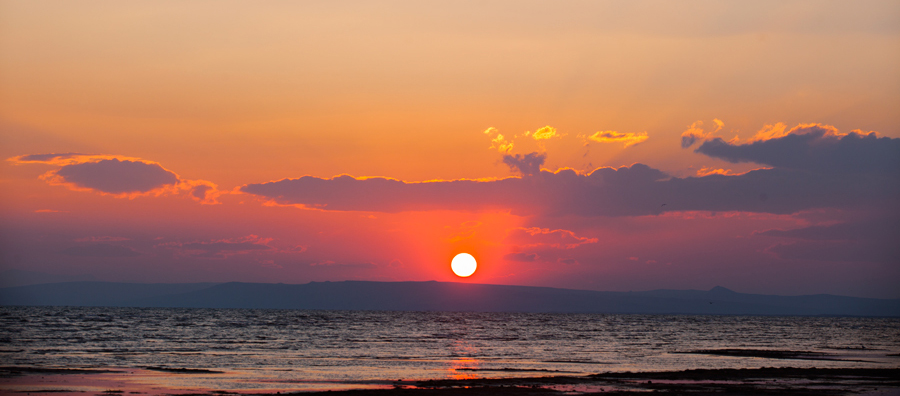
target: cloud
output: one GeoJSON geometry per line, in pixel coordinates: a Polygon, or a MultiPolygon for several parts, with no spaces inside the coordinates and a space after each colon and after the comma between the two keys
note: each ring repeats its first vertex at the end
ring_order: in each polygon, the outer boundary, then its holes
{"type": "Polygon", "coordinates": [[[597,132],[586,138],[595,142],[606,143],[623,143],[626,148],[630,146],[638,144],[648,139],[647,132],[633,133],[621,133],[614,131],[604,131],[600,132],[597,132]]]}
{"type": "Polygon", "coordinates": [[[40,178],[53,185],[62,185],[74,190],[83,191],[90,191],[122,198],[135,198],[141,196],[154,196],[185,193],[193,199],[204,204],[216,204],[218,196],[222,194],[214,183],[203,180],[189,180],[180,178],[176,173],[164,168],[158,163],[133,157],[75,153],[23,155],[7,159],[16,164],[25,164],[40,163],[60,167],[43,174],[40,178]]]}
{"type": "Polygon", "coordinates": [[[738,211],[783,214],[818,208],[854,209],[867,207],[894,210],[900,191],[900,139],[880,138],[874,133],[863,134],[858,131],[840,135],[835,129],[808,123],[793,129],[783,136],[744,144],[724,142],[720,137],[705,141],[696,152],[733,161],[752,161],[771,166],[739,174],[707,169],[698,177],[672,177],[661,171],[639,163],[618,168],[602,167],[589,172],[561,169],[554,172],[539,169],[547,157],[544,153],[503,155],[504,162],[522,176],[499,179],[410,182],[386,178],[359,178],[343,175],[328,179],[309,176],[243,185],[238,192],[256,195],[270,205],[294,205],[299,207],[341,211],[394,212],[434,210],[505,211],[524,216],[629,216],[661,214],[665,211],[738,211]]]}
{"type": "Polygon", "coordinates": [[[47,154],[41,154],[23,155],[9,159],[19,163],[42,163],[64,165],[71,163],[70,160],[87,156],[91,156],[89,154],[77,153],[51,153],[47,154]]]}
{"type": "Polygon", "coordinates": [[[681,138],[681,144],[682,148],[686,148],[690,147],[697,142],[712,138],[712,136],[723,128],[724,124],[721,120],[716,119],[712,120],[716,127],[713,131],[707,132],[702,128],[703,122],[699,121],[694,122],[687,130],[682,133],[681,138]]]}
{"type": "Polygon", "coordinates": [[[128,247],[118,245],[104,244],[94,244],[92,245],[87,245],[73,246],[59,251],[59,253],[70,256],[81,257],[113,258],[118,257],[134,257],[139,256],[142,254],[128,247]]]}
{"type": "Polygon", "coordinates": [[[880,219],[840,223],[829,225],[819,225],[787,230],[773,229],[758,233],[757,235],[819,241],[864,240],[891,240],[896,241],[900,240],[900,219],[896,218],[878,218],[880,219]]]}
{"type": "Polygon", "coordinates": [[[411,182],[382,178],[355,178],[345,175],[329,179],[310,176],[242,186],[239,191],[258,196],[271,204],[344,211],[397,212],[431,210],[507,210],[516,215],[630,216],[659,214],[665,211],[742,211],[787,214],[814,208],[852,208],[895,203],[900,190],[897,179],[875,175],[841,174],[827,174],[795,169],[760,169],[733,176],[713,174],[702,177],[676,178],[642,164],[635,164],[629,167],[613,168],[599,168],[586,175],[567,168],[556,172],[542,171],[534,175],[486,181],[463,180],[424,182],[411,182]]]}
{"type": "Polygon", "coordinates": [[[766,125],[747,141],[747,143],[752,143],[758,141],[762,141],[774,139],[783,137],[787,135],[786,126],[785,124],[780,122],[773,125],[766,125]]]}
{"type": "Polygon", "coordinates": [[[190,197],[194,200],[203,204],[210,204],[208,205],[220,204],[218,198],[225,193],[217,188],[216,184],[203,180],[182,180],[181,185],[182,189],[187,189],[190,197]]]}
{"type": "MultiPolygon", "coordinates": [[[[501,154],[509,155],[512,151],[514,144],[513,140],[501,134],[497,128],[491,127],[483,132],[491,138],[491,145],[489,148],[497,150],[501,154]]],[[[548,140],[565,136],[565,134],[558,133],[557,129],[550,126],[545,126],[538,129],[533,133],[529,131],[524,133],[524,137],[530,137],[537,142],[538,147],[543,151],[545,150],[544,146],[544,142],[548,140]]],[[[512,138],[520,137],[517,135],[512,138]]]]}
{"type": "MultiPolygon", "coordinates": [[[[534,132],[531,136],[534,140],[548,140],[555,137],[557,138],[562,136],[558,134],[556,129],[550,126],[545,126],[540,128],[534,132]]],[[[526,137],[528,134],[526,132],[526,137]]]]}
{"type": "Polygon", "coordinates": [[[711,168],[703,167],[697,171],[697,176],[701,177],[710,175],[714,174],[725,175],[734,175],[731,169],[711,168]]]}
{"type": "Polygon", "coordinates": [[[308,247],[304,245],[296,245],[294,246],[289,248],[284,251],[290,252],[299,253],[300,253],[304,252],[308,250],[308,247]]]}
{"type": "Polygon", "coordinates": [[[507,261],[520,262],[534,262],[538,257],[538,255],[534,253],[511,253],[503,256],[503,259],[507,261]]]}
{"type": "Polygon", "coordinates": [[[540,167],[545,162],[546,154],[532,153],[523,155],[519,154],[503,156],[503,162],[509,166],[511,170],[525,176],[532,176],[538,174],[540,171],[540,167]]]}
{"type": "Polygon", "coordinates": [[[591,244],[599,242],[597,238],[578,237],[573,231],[560,229],[552,230],[546,228],[532,227],[528,228],[522,227],[518,227],[509,231],[507,237],[508,241],[520,247],[531,248],[573,249],[584,244],[591,244]]]}
{"type": "Polygon", "coordinates": [[[875,132],[867,133],[856,131],[846,134],[840,134],[834,127],[818,124],[801,124],[779,137],[742,144],[729,143],[717,138],[704,142],[696,151],[714,158],[719,158],[733,163],[744,162],[752,162],[787,169],[805,170],[821,173],[849,173],[894,174],[900,173],[900,140],[886,137],[879,138],[875,132]]]}
{"type": "Polygon", "coordinates": [[[490,127],[483,132],[491,138],[491,146],[488,148],[494,149],[503,154],[507,154],[511,151],[513,147],[513,143],[505,138],[504,135],[500,134],[497,128],[490,127]]]}
{"type": "Polygon", "coordinates": [[[865,219],[830,225],[817,225],[787,230],[767,230],[756,235],[781,238],[790,240],[773,246],[767,250],[783,258],[828,261],[863,262],[880,262],[894,264],[900,261],[900,247],[897,243],[900,238],[900,217],[890,216],[871,219],[865,219]]]}
{"type": "Polygon", "coordinates": [[[778,244],[767,250],[784,259],[808,260],[832,262],[868,262],[894,264],[900,261],[900,251],[895,244],[887,246],[859,241],[848,241],[824,243],[805,241],[794,242],[796,243],[778,244]]]}
{"type": "Polygon", "coordinates": [[[371,262],[336,262],[332,260],[324,260],[316,262],[310,263],[309,266],[316,267],[335,267],[355,269],[373,269],[379,267],[378,264],[371,262]]]}
{"type": "Polygon", "coordinates": [[[103,236],[92,236],[90,237],[86,237],[74,239],[74,241],[79,242],[109,242],[126,241],[131,239],[123,237],[103,236]]]}
{"type": "Polygon", "coordinates": [[[179,181],[178,176],[157,164],[137,161],[110,159],[106,159],[95,162],[89,162],[64,166],[51,174],[48,178],[54,184],[71,184],[78,188],[85,188],[115,195],[135,193],[146,193],[167,186],[175,186],[179,181]]]}
{"type": "Polygon", "coordinates": [[[280,269],[284,267],[280,265],[275,262],[275,261],[270,259],[262,260],[258,259],[254,261],[262,267],[267,268],[269,268],[280,269]]]}
{"type": "Polygon", "coordinates": [[[296,179],[285,179],[271,182],[245,185],[239,188],[240,192],[257,195],[273,205],[295,205],[300,207],[342,211],[398,212],[432,210],[510,210],[516,214],[568,214],[617,215],[659,213],[659,198],[646,196],[646,191],[641,190],[653,181],[667,177],[664,173],[641,164],[636,164],[630,167],[614,168],[600,168],[587,175],[568,169],[555,172],[542,171],[529,177],[513,177],[496,180],[467,180],[408,182],[385,178],[356,178],[344,175],[329,179],[306,176],[296,179]]]}
{"type": "Polygon", "coordinates": [[[248,236],[237,238],[204,241],[182,242],[171,242],[158,245],[155,247],[176,250],[178,255],[208,258],[227,258],[231,256],[264,251],[274,252],[278,250],[268,245],[274,239],[270,238],[262,238],[256,235],[248,235],[248,236]]]}

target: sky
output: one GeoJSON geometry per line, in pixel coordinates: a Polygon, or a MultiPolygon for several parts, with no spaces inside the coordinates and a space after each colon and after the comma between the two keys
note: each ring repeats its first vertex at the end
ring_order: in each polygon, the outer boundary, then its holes
{"type": "Polygon", "coordinates": [[[900,299],[900,35],[900,3],[893,1],[447,1],[270,1],[0,1],[0,271],[36,272],[55,279],[150,282],[450,281],[616,291],[726,287],[739,292],[792,295],[823,293],[900,299]],[[469,278],[458,278],[449,270],[452,256],[471,252],[479,269],[469,278]]]}

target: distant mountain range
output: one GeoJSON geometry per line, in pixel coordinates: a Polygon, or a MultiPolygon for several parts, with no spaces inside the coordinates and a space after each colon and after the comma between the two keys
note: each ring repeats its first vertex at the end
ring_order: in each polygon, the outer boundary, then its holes
{"type": "Polygon", "coordinates": [[[35,284],[54,283],[68,282],[89,281],[97,281],[92,275],[57,275],[34,271],[11,269],[0,272],[0,288],[5,287],[23,286],[35,284]]]}
{"type": "Polygon", "coordinates": [[[341,310],[458,311],[499,312],[620,313],[665,314],[784,315],[882,316],[900,316],[900,299],[873,299],[830,295],[782,296],[738,293],[722,287],[716,287],[708,291],[690,290],[659,290],[639,292],[608,292],[540,287],[435,282],[391,282],[346,281],[299,284],[230,283],[150,284],[99,282],[69,282],[0,288],[0,305],[154,307],[302,309],[341,310]]]}

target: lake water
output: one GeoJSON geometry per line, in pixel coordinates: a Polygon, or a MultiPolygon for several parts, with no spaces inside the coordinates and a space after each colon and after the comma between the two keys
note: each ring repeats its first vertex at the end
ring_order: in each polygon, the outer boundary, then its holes
{"type": "Polygon", "coordinates": [[[286,310],[130,308],[56,307],[0,307],[0,366],[71,368],[182,368],[216,370],[221,374],[192,376],[190,386],[218,389],[322,389],[321,384],[348,384],[395,380],[575,375],[619,371],[653,371],[707,368],[805,367],[900,367],[900,318],[702,316],[421,312],[311,311],[286,310]],[[752,349],[820,352],[816,360],[726,356],[678,353],[714,349],[752,349]]]}

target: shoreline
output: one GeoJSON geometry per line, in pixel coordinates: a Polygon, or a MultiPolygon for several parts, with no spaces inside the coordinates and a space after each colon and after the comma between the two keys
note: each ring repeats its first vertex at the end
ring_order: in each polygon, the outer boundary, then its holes
{"type": "Polygon", "coordinates": [[[856,394],[890,396],[900,395],[900,368],[794,368],[790,367],[745,369],[697,369],[680,371],[599,373],[583,376],[552,376],[513,378],[414,380],[336,382],[318,389],[300,390],[284,388],[263,390],[259,389],[226,390],[197,387],[192,388],[157,386],[162,381],[218,372],[210,370],[174,370],[162,371],[155,367],[140,369],[76,369],[56,368],[0,367],[0,394],[95,395],[155,394],[178,395],[339,395],[356,396],[405,395],[523,395],[576,394],[633,395],[651,392],[668,392],[672,394],[711,395],[843,395],[856,394]],[[151,377],[158,382],[148,381],[151,377]]]}

